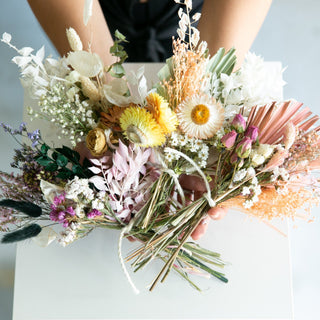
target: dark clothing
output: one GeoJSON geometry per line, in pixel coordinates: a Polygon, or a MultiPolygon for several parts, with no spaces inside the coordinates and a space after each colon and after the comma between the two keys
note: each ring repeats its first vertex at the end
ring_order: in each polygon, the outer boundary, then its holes
{"type": "MultiPolygon", "coordinates": [[[[129,56],[126,61],[131,62],[163,62],[172,55],[172,36],[177,37],[176,29],[178,28],[178,24],[179,18],[177,13],[180,7],[186,8],[176,3],[172,0],[150,0],[145,3],[141,3],[137,0],[99,0],[102,9],[110,31],[113,36],[117,29],[125,36],[129,42],[123,44],[129,56]]],[[[190,16],[201,11],[203,0],[193,0],[193,9],[190,16]]]]}

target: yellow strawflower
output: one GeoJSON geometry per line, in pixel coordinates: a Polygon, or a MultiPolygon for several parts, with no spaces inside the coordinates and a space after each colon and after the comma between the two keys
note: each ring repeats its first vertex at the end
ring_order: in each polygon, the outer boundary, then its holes
{"type": "Polygon", "coordinates": [[[156,122],[151,113],[149,113],[146,109],[139,107],[128,107],[122,114],[120,118],[120,124],[121,128],[124,132],[124,135],[132,142],[139,146],[144,147],[150,147],[159,146],[165,142],[165,136],[159,124],[156,122]]]}
{"type": "Polygon", "coordinates": [[[148,104],[146,108],[152,115],[153,117],[160,126],[164,134],[168,134],[174,131],[175,131],[176,128],[178,124],[178,120],[176,114],[170,109],[167,101],[157,93],[150,93],[147,97],[146,99],[148,104]]]}

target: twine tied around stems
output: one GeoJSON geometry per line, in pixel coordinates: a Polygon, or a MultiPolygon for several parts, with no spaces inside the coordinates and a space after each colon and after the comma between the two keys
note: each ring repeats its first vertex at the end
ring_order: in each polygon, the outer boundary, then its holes
{"type": "Polygon", "coordinates": [[[122,246],[122,241],[124,237],[125,233],[131,232],[130,231],[135,221],[135,219],[133,218],[126,227],[123,228],[120,234],[120,235],[118,243],[118,255],[122,269],[125,275],[135,294],[138,295],[140,292],[137,288],[133,282],[125,265],[124,260],[122,256],[121,250],[122,246]]]}
{"type": "MultiPolygon", "coordinates": [[[[211,195],[211,191],[209,183],[206,177],[198,165],[189,157],[185,154],[177,150],[173,149],[169,147],[165,147],[167,148],[164,148],[164,152],[170,152],[178,155],[188,161],[196,170],[204,181],[207,192],[203,195],[204,197],[207,201],[210,207],[214,207],[216,206],[216,202],[212,199],[211,195]]],[[[179,183],[178,185],[181,187],[179,183]]]]}

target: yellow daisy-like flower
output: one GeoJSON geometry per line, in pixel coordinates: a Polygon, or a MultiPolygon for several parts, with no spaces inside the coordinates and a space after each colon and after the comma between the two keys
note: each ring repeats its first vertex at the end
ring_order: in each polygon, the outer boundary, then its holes
{"type": "Polygon", "coordinates": [[[128,107],[122,114],[120,118],[120,125],[126,137],[132,142],[139,146],[144,147],[152,147],[162,145],[165,141],[165,136],[161,128],[150,113],[146,109],[139,107],[128,107]]]}
{"type": "Polygon", "coordinates": [[[164,134],[168,134],[174,131],[175,131],[176,128],[178,124],[177,116],[176,115],[170,108],[167,101],[157,93],[150,93],[147,97],[146,99],[148,104],[146,108],[153,116],[153,117],[157,122],[160,126],[164,133],[164,134]]]}
{"type": "Polygon", "coordinates": [[[201,139],[205,139],[213,137],[216,132],[220,129],[223,123],[224,119],[224,110],[220,103],[219,103],[213,98],[206,96],[196,95],[183,101],[177,108],[176,112],[179,122],[179,126],[182,132],[186,134],[190,137],[201,139]]]}

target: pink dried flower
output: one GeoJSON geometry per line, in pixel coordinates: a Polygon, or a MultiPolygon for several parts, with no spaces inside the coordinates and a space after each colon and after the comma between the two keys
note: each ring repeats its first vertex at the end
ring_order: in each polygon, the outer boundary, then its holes
{"type": "Polygon", "coordinates": [[[231,123],[232,127],[239,133],[243,133],[245,131],[246,125],[246,121],[242,115],[241,114],[237,114],[234,118],[232,122],[231,123]]]}
{"type": "Polygon", "coordinates": [[[239,143],[236,148],[236,152],[238,156],[238,157],[242,158],[246,158],[250,155],[252,147],[252,140],[248,137],[244,137],[239,143]]]}
{"type": "Polygon", "coordinates": [[[232,131],[226,134],[221,138],[221,142],[224,146],[225,148],[229,149],[233,147],[235,143],[237,136],[237,134],[235,130],[232,130],[232,131]]]}
{"type": "Polygon", "coordinates": [[[256,141],[258,137],[259,131],[258,127],[254,126],[249,126],[246,131],[245,134],[246,137],[248,137],[254,142],[256,141]]]}

